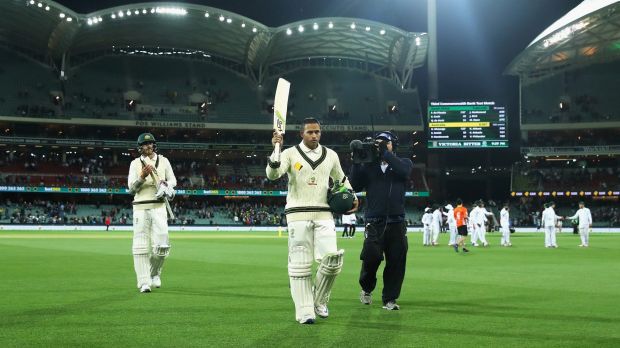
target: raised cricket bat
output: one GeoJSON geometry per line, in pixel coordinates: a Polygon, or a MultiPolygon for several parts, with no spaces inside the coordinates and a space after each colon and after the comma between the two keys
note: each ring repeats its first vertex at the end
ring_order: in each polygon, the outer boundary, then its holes
{"type": "MultiPolygon", "coordinates": [[[[273,128],[278,134],[282,135],[285,133],[287,112],[288,100],[289,93],[290,87],[290,82],[282,78],[279,78],[275,95],[274,104],[273,124],[273,128]]],[[[275,160],[276,162],[280,162],[281,147],[281,143],[276,143],[274,148],[275,160]]]]}
{"type": "MultiPolygon", "coordinates": [[[[168,213],[168,218],[171,219],[175,219],[175,216],[171,208],[171,206],[169,202],[167,197],[164,194],[164,201],[167,213],[168,213]]],[[[153,172],[152,170],[150,174],[154,182],[155,182],[159,184],[160,181],[159,176],[156,171],[155,169],[153,172]]]]}

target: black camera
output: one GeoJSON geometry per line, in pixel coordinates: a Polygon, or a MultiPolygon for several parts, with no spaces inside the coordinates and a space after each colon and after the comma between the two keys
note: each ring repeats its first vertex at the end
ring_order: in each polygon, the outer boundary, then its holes
{"type": "Polygon", "coordinates": [[[380,158],[379,151],[376,140],[371,137],[367,137],[363,141],[359,140],[355,140],[351,141],[350,146],[352,153],[352,160],[354,164],[373,163],[378,162],[380,158]]]}

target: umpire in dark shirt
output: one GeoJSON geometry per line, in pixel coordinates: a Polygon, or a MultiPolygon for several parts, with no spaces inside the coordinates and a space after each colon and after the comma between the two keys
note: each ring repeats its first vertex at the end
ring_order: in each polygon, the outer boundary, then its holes
{"type": "Polygon", "coordinates": [[[379,151],[380,161],[375,163],[361,164],[353,164],[350,175],[351,184],[356,192],[366,190],[367,207],[365,214],[366,227],[364,244],[360,257],[362,264],[359,282],[362,289],[360,296],[361,302],[368,305],[372,302],[371,292],[375,289],[377,280],[376,275],[379,266],[385,256],[386,263],[383,275],[384,288],[382,294],[383,308],[389,310],[399,310],[400,308],[396,301],[399,297],[405,273],[408,244],[406,233],[406,224],[404,202],[406,187],[413,165],[410,159],[396,157],[395,152],[398,142],[398,138],[393,132],[385,131],[378,134],[375,138],[379,151]]]}

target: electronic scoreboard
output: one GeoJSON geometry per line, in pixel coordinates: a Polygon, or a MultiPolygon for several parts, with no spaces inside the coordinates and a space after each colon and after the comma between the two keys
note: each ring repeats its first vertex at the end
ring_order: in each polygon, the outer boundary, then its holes
{"type": "Polygon", "coordinates": [[[437,102],[429,102],[428,113],[428,148],[508,148],[507,125],[507,119],[505,107],[496,105],[493,101],[470,102],[437,102]]]}

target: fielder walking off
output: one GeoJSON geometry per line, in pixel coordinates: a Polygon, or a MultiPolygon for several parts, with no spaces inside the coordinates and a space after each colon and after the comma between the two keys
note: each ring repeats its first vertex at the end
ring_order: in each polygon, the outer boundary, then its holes
{"type": "Polygon", "coordinates": [[[442,213],[446,216],[450,237],[448,245],[453,247],[456,243],[457,229],[457,224],[454,213],[454,209],[452,205],[451,204],[447,204],[444,208],[445,208],[446,212],[442,213]]]}
{"type": "Polygon", "coordinates": [[[432,216],[431,209],[432,208],[429,207],[425,208],[424,213],[421,219],[421,221],[423,225],[423,245],[425,246],[429,246],[431,245],[432,235],[431,225],[432,221],[432,216]]]}
{"type": "Polygon", "coordinates": [[[510,239],[510,232],[509,204],[505,203],[502,210],[500,212],[500,229],[502,234],[501,241],[501,246],[508,247],[512,246],[510,239]]]}
{"type": "Polygon", "coordinates": [[[170,249],[167,218],[167,212],[164,200],[174,198],[174,188],[177,182],[171,166],[167,158],[155,152],[157,148],[154,136],[150,133],[143,133],[138,137],[137,146],[140,157],[133,160],[130,165],[128,180],[129,191],[134,195],[133,208],[133,244],[132,248],[138,289],[143,293],[151,292],[151,287],[161,288],[161,273],[165,258],[169,255],[170,249]]]}
{"type": "Polygon", "coordinates": [[[555,206],[555,202],[551,202],[544,206],[546,207],[542,214],[542,222],[545,235],[545,248],[557,248],[558,246],[556,240],[556,229],[557,221],[562,217],[557,216],[554,210],[555,206]]]}
{"type": "MultiPolygon", "coordinates": [[[[267,177],[271,180],[275,180],[286,174],[288,178],[288,192],[285,210],[288,228],[288,269],[291,293],[295,306],[295,317],[300,324],[314,324],[316,316],[327,318],[329,314],[327,305],[334,282],[342,267],[344,250],[337,250],[335,223],[327,201],[330,177],[342,183],[350,190],[351,186],[342,169],[337,154],[332,150],[320,145],[321,129],[319,121],[312,118],[303,120],[303,127],[301,132],[302,142],[281,152],[280,162],[276,162],[275,151],[269,159],[266,171],[267,177]],[[315,282],[312,282],[312,267],[313,261],[319,262],[315,282]]],[[[284,142],[282,136],[274,131],[272,141],[273,145],[284,142]]],[[[351,212],[357,209],[358,202],[356,197],[351,212]]]]}
{"type": "Polygon", "coordinates": [[[589,247],[589,232],[592,226],[592,216],[589,208],[585,208],[585,204],[582,200],[579,204],[579,210],[572,216],[567,219],[571,220],[577,218],[578,218],[578,227],[581,240],[579,247],[589,247]]]}

